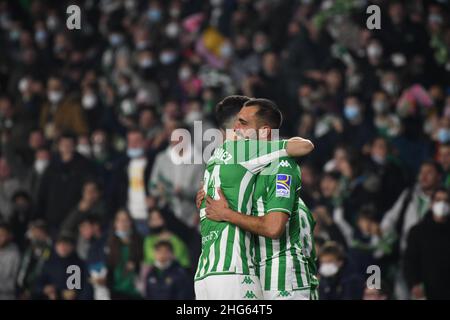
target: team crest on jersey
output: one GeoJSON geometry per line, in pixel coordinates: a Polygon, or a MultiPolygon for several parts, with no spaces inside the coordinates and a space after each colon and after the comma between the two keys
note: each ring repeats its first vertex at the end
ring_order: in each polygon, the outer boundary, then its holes
{"type": "Polygon", "coordinates": [[[282,174],[277,174],[276,177],[276,197],[284,197],[289,198],[290,196],[290,189],[292,177],[290,175],[282,174]]]}

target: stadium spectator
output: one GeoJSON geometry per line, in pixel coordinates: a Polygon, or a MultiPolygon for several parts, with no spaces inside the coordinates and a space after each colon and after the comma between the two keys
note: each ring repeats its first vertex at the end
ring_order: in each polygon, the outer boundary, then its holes
{"type": "Polygon", "coordinates": [[[115,216],[114,223],[107,244],[107,264],[108,286],[112,299],[138,299],[140,295],[135,286],[135,282],[139,273],[142,256],[142,242],[140,237],[137,233],[131,216],[126,210],[118,210],[115,216]]]}
{"type": "Polygon", "coordinates": [[[10,224],[15,242],[18,245],[22,252],[26,244],[25,243],[26,233],[28,225],[32,217],[32,204],[30,196],[27,192],[22,191],[18,191],[12,196],[13,210],[12,215],[10,219],[10,224]]]}
{"type": "Polygon", "coordinates": [[[51,235],[57,234],[62,223],[76,204],[80,198],[83,183],[93,172],[91,163],[85,158],[75,151],[75,139],[73,135],[69,134],[62,134],[58,141],[58,153],[51,161],[42,179],[39,191],[37,210],[37,215],[46,219],[51,235]]]}
{"type": "Polygon", "coordinates": [[[87,279],[87,274],[85,264],[78,256],[75,250],[75,240],[71,235],[60,234],[55,243],[54,249],[50,256],[43,266],[42,271],[37,280],[37,291],[40,297],[47,300],[79,300],[92,299],[92,289],[87,279]],[[68,288],[67,283],[68,280],[67,273],[69,266],[77,266],[79,269],[79,280],[80,289],[74,289],[68,288]]]}
{"type": "Polygon", "coordinates": [[[14,300],[16,292],[16,280],[17,274],[19,270],[20,262],[21,257],[18,249],[16,245],[12,240],[12,235],[9,226],[1,222],[0,227],[0,284],[1,282],[0,291],[0,300],[14,300]]]}
{"type": "Polygon", "coordinates": [[[11,168],[6,158],[4,157],[0,157],[0,217],[0,221],[8,221],[11,217],[13,208],[11,200],[14,194],[21,189],[21,184],[19,179],[15,177],[11,171],[11,168]]]}
{"type": "Polygon", "coordinates": [[[144,262],[150,265],[154,263],[155,257],[154,246],[158,241],[163,240],[170,242],[172,246],[175,260],[184,268],[189,268],[191,263],[187,246],[179,237],[168,230],[165,220],[161,212],[156,209],[150,211],[148,219],[149,233],[144,240],[144,262]]]}
{"type": "Polygon", "coordinates": [[[149,300],[184,300],[193,298],[193,286],[189,284],[190,280],[188,275],[184,269],[178,264],[174,257],[174,251],[171,243],[166,240],[160,240],[153,246],[155,258],[153,264],[144,268],[143,269],[140,279],[142,296],[149,300]]]}
{"type": "Polygon", "coordinates": [[[47,83],[47,102],[41,107],[40,120],[40,127],[45,133],[46,139],[53,140],[59,137],[64,131],[72,131],[78,135],[87,134],[88,132],[88,128],[80,104],[74,97],[68,96],[61,79],[57,76],[51,76],[47,83]]]}
{"type": "Polygon", "coordinates": [[[449,203],[450,197],[447,189],[439,188],[434,193],[432,200],[432,204],[421,222],[412,227],[408,236],[404,268],[405,274],[411,293],[413,299],[445,300],[450,299],[450,295],[448,289],[450,282],[450,278],[447,271],[450,267],[450,219],[449,221],[450,208],[449,203]]]}
{"type": "Polygon", "coordinates": [[[45,222],[42,220],[36,220],[31,222],[26,233],[29,243],[24,252],[17,278],[18,290],[20,299],[33,299],[38,298],[37,293],[37,281],[43,269],[45,262],[49,259],[52,249],[52,242],[47,230],[45,222]]]}
{"type": "Polygon", "coordinates": [[[110,294],[107,285],[106,249],[106,239],[105,235],[102,231],[101,224],[101,218],[96,215],[85,215],[80,219],[78,226],[77,252],[81,259],[85,261],[87,270],[89,273],[89,281],[93,288],[93,298],[96,300],[110,300],[110,294]]]}
{"type": "Polygon", "coordinates": [[[121,207],[126,207],[136,224],[138,231],[141,235],[145,235],[147,231],[147,207],[146,198],[148,194],[148,183],[153,162],[153,157],[146,154],[144,137],[141,131],[137,130],[130,130],[127,134],[127,156],[119,161],[115,170],[112,183],[114,186],[111,199],[114,205],[111,209],[116,210],[121,207]]]}
{"type": "MultiPolygon", "coordinates": [[[[431,197],[434,191],[438,188],[442,178],[442,169],[438,163],[433,161],[427,161],[422,164],[416,184],[403,191],[398,199],[390,210],[386,212],[381,223],[381,231],[384,237],[393,238],[397,239],[394,244],[393,252],[401,257],[406,249],[406,243],[409,231],[416,224],[421,221],[430,207],[431,197]]],[[[402,266],[397,273],[396,282],[394,289],[396,296],[401,299],[407,299],[409,295],[404,280],[402,266]]],[[[404,262],[400,259],[400,266],[404,262]]]]}
{"type": "Polygon", "coordinates": [[[364,285],[364,281],[362,277],[354,268],[351,261],[346,258],[343,249],[337,244],[333,242],[327,242],[322,247],[319,254],[319,273],[320,277],[319,282],[319,298],[322,300],[338,300],[361,299],[363,295],[364,285]]]}
{"type": "Polygon", "coordinates": [[[84,217],[89,216],[95,216],[98,220],[102,222],[106,222],[106,208],[104,203],[101,197],[101,191],[99,190],[99,186],[97,182],[93,180],[87,180],[83,185],[82,193],[81,198],[79,202],[76,207],[71,210],[67,217],[62,224],[61,229],[75,234],[77,228],[84,217]]]}
{"type": "MultiPolygon", "coordinates": [[[[177,135],[179,140],[173,140],[168,148],[157,155],[151,174],[150,185],[150,191],[151,195],[158,197],[168,205],[178,219],[186,225],[190,227],[194,226],[198,219],[197,212],[194,201],[196,193],[191,187],[199,184],[203,177],[203,165],[195,163],[196,159],[201,159],[202,155],[190,141],[184,141],[185,137],[177,135]]],[[[189,131],[184,130],[185,133],[189,131]]]]}

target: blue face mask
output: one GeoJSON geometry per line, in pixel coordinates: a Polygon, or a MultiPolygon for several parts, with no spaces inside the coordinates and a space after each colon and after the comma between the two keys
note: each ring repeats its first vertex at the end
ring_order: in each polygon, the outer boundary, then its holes
{"type": "Polygon", "coordinates": [[[437,139],[438,137],[439,142],[444,143],[448,143],[446,142],[450,141],[450,131],[448,129],[442,128],[440,130],[439,128],[437,139]]]}
{"type": "Polygon", "coordinates": [[[150,21],[153,22],[159,22],[161,20],[161,16],[162,16],[161,10],[157,9],[149,9],[147,12],[147,16],[150,21]]]}
{"type": "Polygon", "coordinates": [[[344,114],[348,121],[349,119],[350,121],[356,119],[359,115],[359,110],[357,106],[353,105],[346,105],[344,109],[344,114]]]}
{"type": "Polygon", "coordinates": [[[127,153],[128,157],[132,158],[138,158],[142,156],[143,156],[144,152],[142,148],[129,148],[128,150],[127,148],[127,153]]]}
{"type": "Polygon", "coordinates": [[[128,231],[124,231],[116,230],[115,233],[116,236],[121,239],[128,239],[130,234],[130,232],[128,231]]]}
{"type": "Polygon", "coordinates": [[[169,52],[165,52],[160,55],[160,60],[163,65],[168,65],[173,63],[176,59],[176,55],[173,53],[169,52]]]}

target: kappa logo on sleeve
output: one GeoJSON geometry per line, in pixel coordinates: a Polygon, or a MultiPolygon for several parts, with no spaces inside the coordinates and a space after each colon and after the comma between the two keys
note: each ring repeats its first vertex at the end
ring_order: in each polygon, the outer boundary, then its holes
{"type": "Polygon", "coordinates": [[[276,197],[284,197],[289,198],[290,196],[290,189],[292,177],[290,175],[284,174],[277,174],[276,177],[276,197]]]}

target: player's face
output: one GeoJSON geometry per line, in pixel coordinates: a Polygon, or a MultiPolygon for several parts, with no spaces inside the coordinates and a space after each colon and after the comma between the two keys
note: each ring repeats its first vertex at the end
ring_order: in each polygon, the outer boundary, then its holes
{"type": "Polygon", "coordinates": [[[258,139],[259,135],[258,130],[265,131],[267,126],[262,126],[258,118],[257,113],[259,108],[256,106],[250,106],[248,107],[243,107],[237,115],[234,127],[236,134],[242,137],[249,139],[258,139]]]}

